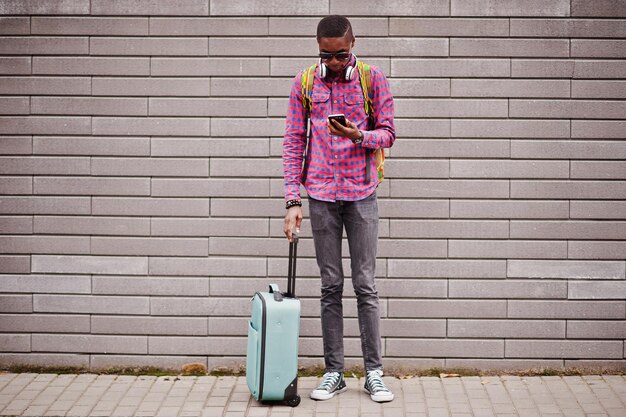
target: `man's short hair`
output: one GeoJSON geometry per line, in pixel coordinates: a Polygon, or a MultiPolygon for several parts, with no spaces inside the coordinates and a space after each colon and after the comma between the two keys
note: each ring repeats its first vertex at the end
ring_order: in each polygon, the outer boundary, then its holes
{"type": "Polygon", "coordinates": [[[318,42],[322,38],[334,38],[343,37],[349,34],[351,38],[353,37],[351,23],[346,17],[338,15],[330,15],[325,17],[318,23],[317,30],[317,38],[318,42]]]}

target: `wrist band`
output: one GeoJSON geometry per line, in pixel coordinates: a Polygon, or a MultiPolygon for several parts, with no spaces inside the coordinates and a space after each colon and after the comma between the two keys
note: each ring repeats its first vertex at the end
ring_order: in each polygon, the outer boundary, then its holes
{"type": "Polygon", "coordinates": [[[299,200],[297,200],[293,199],[295,200],[290,200],[286,202],[286,209],[288,209],[295,206],[302,206],[302,202],[299,200]]]}

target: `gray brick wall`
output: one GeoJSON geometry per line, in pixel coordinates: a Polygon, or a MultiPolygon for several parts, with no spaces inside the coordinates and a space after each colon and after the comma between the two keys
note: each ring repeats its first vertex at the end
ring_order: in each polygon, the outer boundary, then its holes
{"type": "MultiPolygon", "coordinates": [[[[138,365],[173,367],[193,361],[213,366],[244,364],[246,327],[250,295],[273,282],[285,285],[287,243],[282,236],[282,196],[281,143],[290,82],[296,71],[316,61],[315,25],[327,13],[348,14],[357,34],[356,55],[387,73],[397,104],[397,142],[389,152],[386,181],[380,186],[380,240],[377,272],[382,308],[383,351],[389,367],[467,366],[485,368],[520,368],[542,366],[626,366],[626,8],[622,0],[457,0],[399,1],[123,0],[0,0],[0,365],[35,364],[98,367],[138,365]]],[[[307,219],[302,227],[299,292],[303,304],[301,364],[320,364],[322,351],[318,296],[320,283],[307,219]]],[[[354,291],[346,284],[346,348],[349,364],[361,363],[354,291]]]]}

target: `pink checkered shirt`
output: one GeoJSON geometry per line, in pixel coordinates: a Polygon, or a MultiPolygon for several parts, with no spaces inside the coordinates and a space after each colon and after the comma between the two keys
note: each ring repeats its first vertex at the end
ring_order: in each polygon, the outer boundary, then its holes
{"type": "MultiPolygon", "coordinates": [[[[365,178],[366,148],[374,149],[391,147],[395,140],[394,111],[394,103],[386,77],[378,68],[371,66],[371,89],[373,96],[374,115],[376,120],[375,129],[367,132],[367,115],[365,111],[363,96],[358,74],[349,82],[340,77],[322,80],[316,70],[312,93],[311,130],[308,158],[308,170],[304,186],[309,196],[315,199],[325,201],[355,201],[363,199],[370,195],[378,185],[378,180],[375,157],[371,157],[370,182],[366,183],[365,178]],[[363,132],[364,138],[361,144],[355,146],[349,138],[329,135],[327,125],[327,115],[343,112],[348,120],[356,124],[363,132]]],[[[290,95],[283,146],[283,164],[285,201],[296,199],[300,199],[301,172],[306,141],[305,111],[301,98],[301,81],[302,71],[294,79],[290,95]]],[[[355,65],[355,59],[353,55],[350,65],[355,65]]]]}

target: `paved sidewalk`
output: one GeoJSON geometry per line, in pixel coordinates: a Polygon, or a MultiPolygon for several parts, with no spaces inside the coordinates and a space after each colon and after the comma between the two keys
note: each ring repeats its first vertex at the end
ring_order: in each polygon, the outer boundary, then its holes
{"type": "Polygon", "coordinates": [[[401,417],[583,417],[626,417],[626,376],[603,375],[562,377],[518,377],[514,376],[445,378],[431,377],[419,377],[408,379],[384,378],[397,397],[392,403],[380,404],[372,402],[362,388],[363,379],[347,378],[348,391],[328,401],[316,402],[308,398],[309,391],[317,385],[319,378],[300,378],[298,391],[302,397],[302,403],[296,408],[279,405],[265,405],[251,399],[244,377],[166,377],[101,375],[85,374],[77,375],[25,374],[0,374],[0,415],[39,416],[112,416],[256,417],[340,417],[368,416],[401,417]]]}

